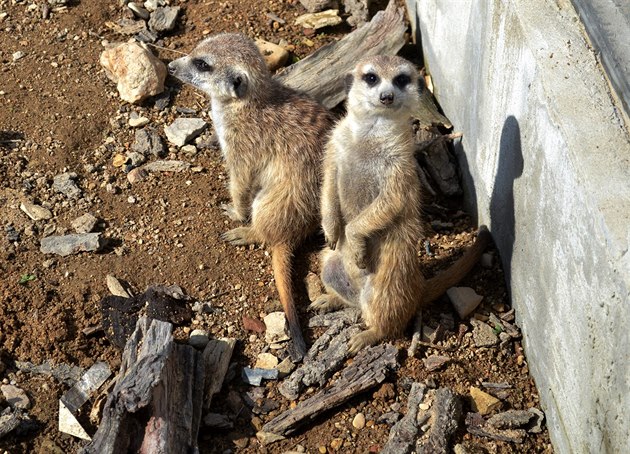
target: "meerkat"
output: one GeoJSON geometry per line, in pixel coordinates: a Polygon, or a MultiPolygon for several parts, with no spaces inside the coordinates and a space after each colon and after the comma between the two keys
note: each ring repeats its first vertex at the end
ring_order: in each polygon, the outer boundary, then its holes
{"type": "Polygon", "coordinates": [[[354,353],[385,338],[401,335],[419,308],[437,298],[466,275],[479,258],[489,240],[489,232],[482,226],[475,243],[452,267],[428,281],[423,277],[418,263],[416,247],[423,234],[421,214],[421,185],[415,164],[412,117],[419,105],[417,72],[411,63],[399,57],[376,56],[360,61],[347,79],[348,86],[347,115],[335,126],[325,150],[324,171],[321,206],[322,224],[327,245],[321,256],[322,270],[321,275],[326,291],[310,307],[328,312],[347,305],[359,307],[367,329],[355,335],[349,342],[349,352],[354,353]]]}
{"type": "Polygon", "coordinates": [[[309,235],[319,227],[319,201],[322,157],[327,135],[334,122],[329,111],[309,96],[282,85],[273,79],[256,45],[244,35],[235,33],[224,33],[209,37],[198,44],[190,54],[169,63],[169,73],[178,79],[193,86],[209,95],[211,102],[210,114],[229,176],[230,205],[226,207],[226,214],[233,220],[246,224],[225,232],[221,238],[235,245],[264,244],[271,249],[273,272],[280,300],[285,311],[294,345],[292,356],[296,361],[306,353],[306,345],[301,332],[291,287],[291,262],[294,249],[309,235]]]}

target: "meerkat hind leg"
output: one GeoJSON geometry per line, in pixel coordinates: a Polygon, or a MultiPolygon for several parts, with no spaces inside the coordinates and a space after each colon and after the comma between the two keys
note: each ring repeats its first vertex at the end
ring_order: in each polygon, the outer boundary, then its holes
{"type": "Polygon", "coordinates": [[[246,245],[255,244],[260,242],[260,240],[257,236],[254,231],[251,227],[242,226],[230,230],[222,234],[221,237],[223,240],[235,245],[246,245]]]}

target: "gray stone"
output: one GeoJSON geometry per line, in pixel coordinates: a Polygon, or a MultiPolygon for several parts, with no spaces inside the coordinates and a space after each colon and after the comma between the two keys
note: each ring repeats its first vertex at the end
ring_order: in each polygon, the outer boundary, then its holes
{"type": "Polygon", "coordinates": [[[127,154],[127,158],[125,167],[127,171],[129,171],[143,164],[147,160],[144,154],[134,151],[132,151],[127,154]]]}
{"type": "Polygon", "coordinates": [[[339,0],[300,0],[300,2],[309,13],[313,13],[322,11],[326,9],[331,9],[338,8],[339,4],[339,0]]]}
{"type": "Polygon", "coordinates": [[[208,413],[204,418],[204,424],[208,427],[219,429],[232,429],[233,425],[232,421],[225,415],[214,413],[208,413]]]}
{"type": "Polygon", "coordinates": [[[84,234],[72,234],[61,236],[50,236],[42,239],[40,243],[40,252],[48,254],[56,254],[62,256],[66,256],[82,252],[92,252],[97,251],[101,248],[100,233],[88,233],[84,234]]]}
{"type": "Polygon", "coordinates": [[[198,349],[203,349],[208,344],[209,340],[209,336],[207,331],[199,329],[196,329],[191,331],[189,339],[189,344],[194,347],[198,349]]]}
{"type": "Polygon", "coordinates": [[[170,31],[175,27],[176,20],[180,10],[180,7],[157,7],[151,14],[148,22],[149,30],[159,33],[170,31]]]}
{"type": "Polygon", "coordinates": [[[8,404],[13,408],[17,408],[25,410],[29,409],[31,407],[31,403],[25,391],[18,387],[13,385],[0,385],[0,390],[8,404]]]}
{"type": "Polygon", "coordinates": [[[79,234],[83,234],[92,232],[98,222],[98,218],[89,213],[85,213],[85,214],[77,218],[70,223],[75,232],[79,234]]]}
{"type": "Polygon", "coordinates": [[[278,369],[261,369],[245,367],[242,370],[242,378],[245,383],[251,385],[256,386],[260,386],[263,379],[270,380],[278,380],[278,369]]]}
{"type": "Polygon", "coordinates": [[[395,411],[391,411],[381,415],[377,420],[378,423],[386,424],[390,426],[394,425],[400,418],[401,414],[395,411]]]}
{"type": "Polygon", "coordinates": [[[35,221],[44,220],[48,220],[52,218],[52,212],[46,208],[29,202],[24,202],[20,204],[20,209],[30,218],[35,221]]]}
{"type": "Polygon", "coordinates": [[[207,123],[202,118],[179,118],[163,129],[169,142],[179,147],[184,145],[196,137],[207,127],[207,123]]]}
{"type": "Polygon", "coordinates": [[[138,3],[134,2],[128,2],[127,7],[133,12],[135,16],[141,19],[145,20],[149,19],[150,15],[149,11],[147,10],[138,3]]]}
{"type": "Polygon", "coordinates": [[[338,15],[338,10],[327,10],[316,13],[310,13],[299,16],[295,21],[295,25],[300,25],[305,28],[310,28],[315,30],[340,24],[342,20],[338,15]]]}
{"type": "MultiPolygon", "coordinates": [[[[626,120],[604,75],[598,54],[584,34],[584,26],[572,6],[606,6],[618,10],[628,3],[609,0],[578,0],[562,4],[567,8],[548,2],[512,2],[508,9],[503,2],[423,2],[409,0],[411,22],[422,30],[423,55],[431,73],[441,107],[463,137],[453,145],[461,166],[467,201],[481,224],[490,225],[509,287],[508,291],[522,327],[529,368],[539,390],[555,452],[601,452],[603,439],[613,452],[630,452],[629,422],[630,394],[627,361],[630,344],[630,292],[629,218],[630,208],[630,138],[626,120]],[[544,237],[545,250],[539,248],[544,237]]],[[[628,28],[616,28],[613,22],[629,20],[618,12],[616,19],[606,23],[609,38],[627,43],[628,28]]],[[[627,72],[627,65],[619,65],[618,70],[627,72]]]]}
{"type": "Polygon", "coordinates": [[[434,371],[439,369],[450,361],[450,357],[446,356],[437,355],[433,355],[423,359],[423,363],[428,372],[434,371]]]}
{"type": "Polygon", "coordinates": [[[131,146],[131,149],[146,156],[153,155],[159,158],[165,157],[167,150],[158,132],[152,128],[148,127],[136,131],[134,141],[131,146]]]}
{"type": "Polygon", "coordinates": [[[143,169],[149,172],[181,172],[190,169],[190,164],[186,162],[182,161],[174,160],[160,160],[156,161],[150,162],[141,167],[143,169]]]}
{"type": "Polygon", "coordinates": [[[480,347],[488,347],[496,345],[499,341],[499,339],[493,328],[488,325],[487,324],[473,318],[470,322],[473,326],[473,331],[472,333],[475,346],[480,347]]]}
{"type": "Polygon", "coordinates": [[[77,174],[73,172],[67,172],[58,175],[54,177],[53,182],[53,189],[58,192],[63,194],[67,197],[72,199],[76,199],[81,196],[82,192],[77,185],[75,181],[77,177],[77,174]]]}
{"type": "Polygon", "coordinates": [[[536,408],[530,408],[528,411],[534,414],[534,417],[527,428],[527,431],[531,433],[542,433],[542,425],[544,421],[545,416],[543,412],[536,408]]]}
{"type": "Polygon", "coordinates": [[[447,290],[447,295],[453,306],[457,312],[460,318],[464,319],[476,309],[483,299],[483,296],[477,294],[472,288],[466,287],[452,287],[447,290]]]}

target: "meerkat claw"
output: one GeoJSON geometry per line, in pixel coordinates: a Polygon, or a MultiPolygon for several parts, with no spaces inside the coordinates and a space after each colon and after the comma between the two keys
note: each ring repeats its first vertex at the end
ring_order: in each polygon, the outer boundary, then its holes
{"type": "Polygon", "coordinates": [[[341,308],[345,305],[336,297],[332,295],[328,294],[322,294],[313,302],[308,306],[308,309],[322,313],[332,312],[341,308]]]}

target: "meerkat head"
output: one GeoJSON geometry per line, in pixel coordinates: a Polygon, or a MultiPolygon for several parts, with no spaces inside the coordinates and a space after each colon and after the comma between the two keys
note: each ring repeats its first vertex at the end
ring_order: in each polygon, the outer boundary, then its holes
{"type": "Polygon", "coordinates": [[[205,92],[213,99],[224,103],[236,100],[243,100],[262,96],[266,92],[264,86],[270,81],[271,77],[263,58],[253,41],[244,35],[236,33],[223,33],[207,38],[197,45],[189,55],[175,60],[168,64],[169,74],[205,92]]]}
{"type": "Polygon", "coordinates": [[[359,62],[353,71],[346,79],[346,83],[349,87],[347,109],[351,112],[364,116],[375,115],[393,117],[408,117],[418,107],[419,99],[418,74],[414,66],[406,60],[399,57],[378,56],[366,58],[359,62]]]}

